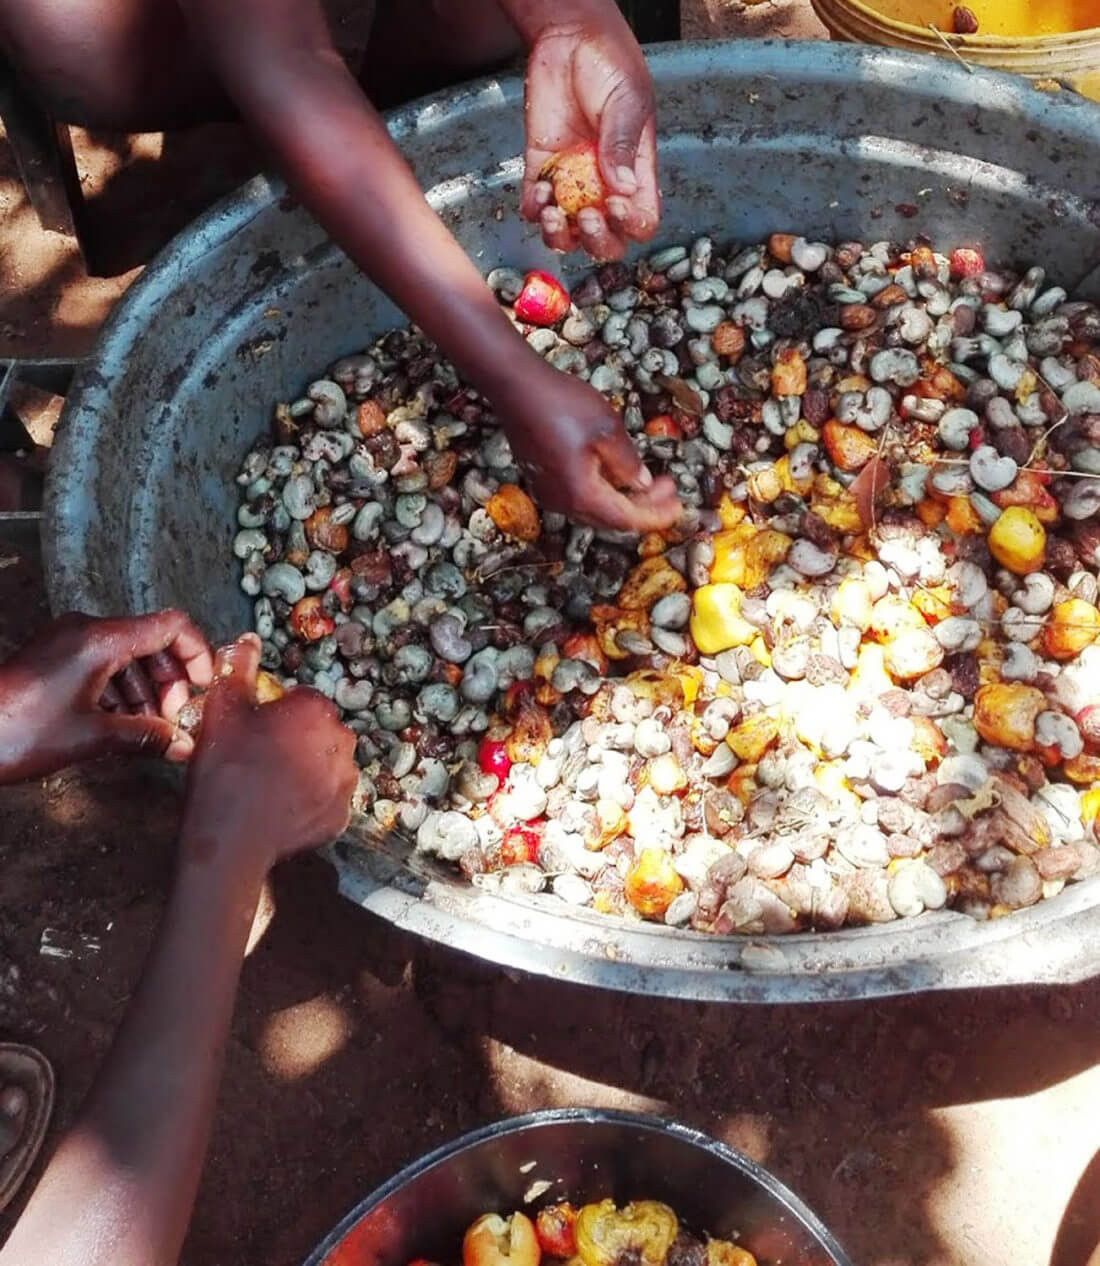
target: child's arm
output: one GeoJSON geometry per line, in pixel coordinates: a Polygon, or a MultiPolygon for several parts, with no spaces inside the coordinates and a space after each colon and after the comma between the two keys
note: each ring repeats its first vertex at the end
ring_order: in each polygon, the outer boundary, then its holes
{"type": "Polygon", "coordinates": [[[593,389],[552,369],[518,337],[472,263],[431,208],[380,119],[332,47],[319,5],[310,0],[184,0],[184,9],[240,112],[268,147],[297,194],[352,258],[421,326],[472,383],[491,399],[520,459],[531,466],[543,505],[579,518],[640,531],[672,523],[680,508],[671,480],[650,481],[614,411],[593,389]],[[633,490],[629,498],[615,488],[633,490]]]}
{"type": "Polygon", "coordinates": [[[354,735],[339,723],[334,707],[313,691],[299,688],[274,705],[253,704],[260,643],[251,634],[219,657],[217,680],[206,699],[202,732],[191,769],[177,874],[162,927],[123,1025],[80,1117],[59,1148],[0,1257],[0,1266],[167,1266],[176,1263],[189,1220],[208,1139],[238,977],[261,884],[269,867],[282,856],[326,842],[343,830],[355,781],[354,735]]]}

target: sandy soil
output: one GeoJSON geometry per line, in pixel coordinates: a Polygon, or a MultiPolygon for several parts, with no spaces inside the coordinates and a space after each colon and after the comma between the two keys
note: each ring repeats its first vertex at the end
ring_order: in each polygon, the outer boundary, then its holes
{"type": "MultiPolygon", "coordinates": [[[[601,995],[512,975],[409,941],[338,898],[328,866],[311,858],[284,867],[273,879],[274,920],[245,967],[213,1142],[183,1266],[292,1265],[369,1189],[419,1153],[481,1122],[544,1105],[598,1104],[663,1111],[725,1138],[774,1170],[813,1205],[863,1266],[980,1266],[1011,1262],[1080,1266],[1100,1236],[1100,1157],[1094,1105],[1100,1095],[1100,985],[799,1009],[712,1008],[601,995]]],[[[179,804],[175,785],[146,768],[105,763],[0,794],[0,1038],[35,1042],[58,1072],[59,1100],[46,1153],[72,1118],[126,1005],[163,906],[179,804]],[[72,957],[42,955],[43,937],[72,957]]],[[[39,230],[0,148],[0,355],[80,355],[134,272],[125,270],[221,190],[234,186],[254,160],[239,131],[227,127],[184,138],[79,136],[78,149],[90,199],[97,261],[122,275],[89,280],[72,243],[39,230]]],[[[5,655],[45,619],[37,551],[0,538],[0,655],[5,655]]],[[[821,30],[798,0],[746,5],[698,1],[685,6],[685,33],[812,34],[821,30]]],[[[37,439],[48,443],[50,408],[40,407],[37,439]]],[[[18,1214],[18,1204],[0,1219],[0,1235],[18,1214]]]]}

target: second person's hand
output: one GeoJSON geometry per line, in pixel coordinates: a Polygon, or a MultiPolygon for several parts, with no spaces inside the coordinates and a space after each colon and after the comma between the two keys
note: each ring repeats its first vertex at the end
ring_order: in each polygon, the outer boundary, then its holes
{"type": "Polygon", "coordinates": [[[572,376],[535,362],[536,367],[524,373],[522,381],[494,393],[494,407],[505,426],[514,456],[532,485],[541,508],[566,514],[571,520],[603,528],[639,533],[665,529],[675,524],[683,513],[673,480],[667,476],[653,477],[640,458],[616,411],[598,391],[572,376]]]}
{"type": "Polygon", "coordinates": [[[203,861],[219,857],[251,876],[263,874],[285,856],[324,845],[342,833],[349,819],[350,798],[356,784],[355,735],[341,724],[335,706],[312,688],[296,687],[275,703],[261,705],[256,702],[256,681],[260,658],[260,641],[253,633],[217,653],[213,684],[205,699],[202,724],[189,773],[182,840],[183,860],[203,861]]]}
{"type": "Polygon", "coordinates": [[[204,687],[210,682],[211,654],[202,633],[184,613],[172,610],[133,618],[99,619],[70,613],[49,625],[0,668],[0,783],[49,774],[76,762],[111,755],[163,755],[174,761],[186,760],[192,752],[191,738],[175,729],[174,720],[194,687],[204,687]]]}

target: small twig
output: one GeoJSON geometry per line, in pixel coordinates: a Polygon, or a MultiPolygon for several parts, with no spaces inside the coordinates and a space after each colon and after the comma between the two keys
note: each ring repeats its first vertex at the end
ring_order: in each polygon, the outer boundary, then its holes
{"type": "MultiPolygon", "coordinates": [[[[910,593],[902,593],[906,601],[912,602],[912,588],[927,594],[935,600],[949,607],[953,604],[937,593],[936,589],[926,585],[915,578],[910,582],[910,593]]],[[[989,631],[998,631],[1001,627],[1001,621],[979,618],[967,613],[966,618],[971,619],[989,631]]],[[[1095,626],[1076,622],[1060,622],[1060,627],[1093,631],[1095,626]]],[[[1044,628],[1053,623],[1048,617],[1030,616],[1030,621],[1034,623],[1037,630],[1044,628]]]]}
{"type": "MultiPolygon", "coordinates": [[[[1058,470],[1047,468],[1025,465],[1018,467],[1018,473],[1024,472],[1045,475],[1058,479],[1065,478],[1079,478],[1100,479],[1100,476],[1085,472],[1070,470],[1058,470]]],[[[969,458],[958,458],[938,457],[934,460],[936,465],[969,465],[969,458]]]]}
{"type": "MultiPolygon", "coordinates": [[[[883,455],[887,440],[893,427],[893,417],[887,420],[880,436],[876,455],[876,459],[884,464],[883,455]]],[[[872,495],[871,502],[871,521],[870,536],[877,535],[877,497],[872,495]]],[[[872,487],[872,494],[874,493],[874,487],[872,487]]]]}
{"type": "Polygon", "coordinates": [[[508,564],[486,574],[475,572],[475,583],[479,584],[483,583],[489,579],[504,573],[534,568],[551,568],[559,565],[560,560],[556,561],[536,561],[532,560],[524,563],[508,564]]]}
{"type": "Polygon", "coordinates": [[[966,69],[972,76],[975,72],[975,68],[963,57],[955,46],[950,42],[939,28],[933,22],[929,22],[925,25],[933,32],[946,48],[966,69]]]}
{"type": "Polygon", "coordinates": [[[1053,398],[1058,401],[1063,410],[1063,416],[1059,419],[1037,439],[1028,459],[1028,465],[1039,457],[1040,450],[1044,449],[1051,434],[1067,422],[1072,416],[1059,399],[1058,394],[1047,380],[1043,376],[1038,369],[1032,368],[1031,372],[1033,372],[1038,381],[1048,390],[1053,398]]]}

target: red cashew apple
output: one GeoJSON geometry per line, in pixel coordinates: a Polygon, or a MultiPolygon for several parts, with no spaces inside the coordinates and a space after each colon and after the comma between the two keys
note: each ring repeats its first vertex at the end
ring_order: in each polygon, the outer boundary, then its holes
{"type": "Polygon", "coordinates": [[[527,274],[523,288],[514,305],[515,314],[521,321],[538,326],[553,326],[563,319],[570,309],[569,295],[559,281],[548,273],[536,270],[527,274]]]}

